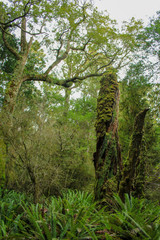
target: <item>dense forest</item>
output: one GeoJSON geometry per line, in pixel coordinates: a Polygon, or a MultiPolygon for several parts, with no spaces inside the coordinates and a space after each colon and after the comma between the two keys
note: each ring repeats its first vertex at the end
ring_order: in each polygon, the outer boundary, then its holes
{"type": "Polygon", "coordinates": [[[116,240],[145,239],[160,240],[160,109],[160,11],[150,18],[146,26],[142,21],[133,18],[128,22],[123,22],[121,27],[105,12],[100,12],[94,5],[92,1],[86,0],[7,0],[0,2],[0,239],[42,240],[71,239],[116,240]]]}

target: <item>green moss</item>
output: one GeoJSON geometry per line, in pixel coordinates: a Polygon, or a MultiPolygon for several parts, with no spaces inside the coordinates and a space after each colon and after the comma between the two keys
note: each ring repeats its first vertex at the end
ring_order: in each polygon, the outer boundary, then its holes
{"type": "Polygon", "coordinates": [[[103,77],[101,80],[101,88],[99,94],[99,96],[97,102],[97,117],[96,124],[95,124],[97,136],[98,138],[104,136],[106,132],[108,129],[109,125],[112,120],[113,114],[113,110],[115,102],[116,96],[116,92],[118,88],[116,73],[112,72],[103,77]]]}
{"type": "Polygon", "coordinates": [[[95,196],[96,200],[103,199],[105,194],[106,194],[105,189],[109,189],[105,186],[109,179],[114,175],[115,167],[117,164],[117,156],[116,141],[115,137],[114,126],[116,117],[116,111],[118,91],[117,76],[113,71],[106,74],[101,80],[101,86],[97,103],[97,117],[95,127],[96,127],[97,141],[97,147],[96,152],[94,157],[94,161],[96,173],[96,177],[95,196]]]}

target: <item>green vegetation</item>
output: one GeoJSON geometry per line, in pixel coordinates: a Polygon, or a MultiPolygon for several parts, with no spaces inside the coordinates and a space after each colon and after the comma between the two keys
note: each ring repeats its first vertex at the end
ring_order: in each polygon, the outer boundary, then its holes
{"type": "Polygon", "coordinates": [[[133,18],[119,29],[115,21],[111,19],[105,12],[99,12],[90,0],[17,0],[0,1],[0,239],[44,240],[63,239],[97,239],[130,240],[143,239],[160,240],[160,119],[160,85],[159,81],[160,45],[160,11],[145,27],[142,22],[133,18]]]}
{"type": "Polygon", "coordinates": [[[3,196],[1,191],[0,204],[0,212],[1,216],[0,221],[0,235],[1,239],[35,239],[39,240],[66,239],[127,239],[149,239],[158,240],[160,232],[160,206],[156,203],[152,203],[146,200],[139,200],[136,198],[126,196],[124,204],[117,194],[111,200],[112,206],[115,209],[109,210],[106,208],[99,209],[94,201],[93,195],[79,191],[68,191],[62,194],[62,197],[55,198],[54,196],[42,203],[38,203],[35,205],[29,202],[24,195],[13,192],[4,191],[3,196]]]}

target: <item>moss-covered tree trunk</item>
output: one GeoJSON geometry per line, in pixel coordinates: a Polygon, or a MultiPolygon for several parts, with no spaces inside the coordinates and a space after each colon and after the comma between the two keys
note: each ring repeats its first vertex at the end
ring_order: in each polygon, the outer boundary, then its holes
{"type": "Polygon", "coordinates": [[[96,147],[96,151],[94,154],[94,163],[96,180],[95,189],[95,200],[99,200],[104,198],[108,190],[107,183],[112,176],[117,174],[117,167],[121,165],[121,158],[120,149],[118,141],[118,130],[117,132],[118,124],[118,120],[117,118],[118,112],[119,92],[116,73],[111,69],[106,75],[102,77],[101,82],[101,86],[97,103],[97,109],[96,130],[97,142],[96,147]]]}
{"type": "Polygon", "coordinates": [[[123,169],[122,177],[119,188],[119,195],[121,198],[123,202],[125,193],[130,194],[132,190],[134,179],[137,166],[138,168],[139,160],[138,156],[139,158],[141,144],[143,133],[144,120],[148,109],[145,109],[138,114],[135,119],[134,127],[129,148],[128,155],[126,162],[123,169]]]}

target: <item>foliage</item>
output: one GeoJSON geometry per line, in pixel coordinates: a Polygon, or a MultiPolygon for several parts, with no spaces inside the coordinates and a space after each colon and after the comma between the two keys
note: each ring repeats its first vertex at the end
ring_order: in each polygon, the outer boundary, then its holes
{"type": "MultiPolygon", "coordinates": [[[[57,195],[61,194],[61,191],[67,188],[76,189],[92,189],[94,180],[94,170],[91,160],[94,147],[94,121],[95,115],[94,110],[96,106],[96,100],[92,98],[84,98],[75,100],[71,100],[70,107],[66,116],[66,112],[64,104],[63,88],[47,88],[47,86],[41,87],[42,91],[45,91],[45,95],[32,84],[26,83],[27,87],[23,86],[18,98],[18,103],[14,113],[13,125],[8,134],[8,150],[7,173],[7,187],[13,189],[21,191],[25,190],[26,193],[34,193],[36,188],[39,195],[43,194],[48,195],[53,194],[57,195]]],[[[8,122],[3,125],[8,129],[8,122]]]]}
{"type": "Polygon", "coordinates": [[[132,239],[136,240],[145,239],[150,239],[159,240],[160,232],[160,227],[159,223],[160,219],[160,207],[154,203],[150,202],[149,201],[145,199],[141,199],[133,198],[131,195],[130,199],[126,193],[125,198],[125,203],[123,203],[119,196],[115,195],[116,206],[115,209],[115,213],[109,216],[109,221],[113,230],[114,230],[121,239],[132,239]]]}
{"type": "MultiPolygon", "coordinates": [[[[75,192],[70,191],[62,195],[64,196],[58,198],[52,197],[43,204],[38,204],[34,205],[20,202],[18,206],[23,207],[23,214],[19,215],[13,219],[17,214],[15,208],[12,208],[13,215],[10,215],[10,219],[15,225],[14,229],[8,222],[4,223],[1,228],[1,239],[11,239],[15,237],[18,239],[45,239],[50,240],[54,238],[57,239],[102,239],[105,232],[99,230],[109,227],[107,219],[104,215],[102,218],[103,211],[97,211],[95,207],[96,203],[93,202],[93,198],[92,194],[77,191],[75,192]]],[[[7,195],[8,199],[12,202],[12,196],[7,195]]],[[[2,198],[1,201],[5,201],[6,200],[2,198]]]]}
{"type": "Polygon", "coordinates": [[[126,239],[148,239],[159,240],[159,234],[160,230],[159,226],[160,220],[159,216],[160,212],[160,207],[156,204],[144,199],[139,200],[132,197],[130,198],[126,195],[124,204],[117,195],[111,200],[114,207],[110,212],[106,211],[105,208],[101,209],[97,209],[97,204],[93,200],[93,195],[86,192],[76,191],[68,191],[63,193],[62,196],[57,198],[52,196],[48,199],[41,201],[43,203],[33,204],[23,195],[12,191],[12,192],[4,191],[0,196],[0,203],[1,201],[0,210],[1,215],[0,222],[1,225],[0,230],[0,235],[1,239],[36,239],[40,240],[63,239],[105,239],[112,240],[117,239],[121,240],[126,239]]]}
{"type": "Polygon", "coordinates": [[[157,15],[151,18],[149,23],[147,27],[146,27],[144,32],[142,33],[144,34],[139,36],[144,40],[144,44],[143,46],[146,51],[152,54],[157,56],[157,60],[159,60],[160,54],[159,41],[160,43],[160,11],[157,11],[157,15]]]}
{"type": "Polygon", "coordinates": [[[125,164],[128,153],[130,139],[133,131],[133,124],[136,114],[146,108],[149,108],[150,110],[146,117],[144,128],[142,143],[141,152],[138,160],[142,163],[137,171],[135,178],[135,182],[134,186],[133,191],[138,192],[139,183],[144,190],[140,194],[145,194],[151,199],[154,195],[157,200],[159,199],[159,195],[156,189],[159,186],[158,177],[156,181],[156,185],[153,184],[155,180],[154,176],[159,173],[154,169],[158,169],[159,157],[159,152],[160,150],[158,145],[159,133],[159,125],[157,115],[158,117],[159,111],[157,106],[158,102],[154,99],[157,99],[157,95],[155,91],[157,84],[150,81],[150,72],[147,71],[147,66],[143,60],[141,60],[135,64],[131,64],[129,68],[125,77],[120,84],[121,95],[120,98],[119,128],[119,134],[122,152],[123,160],[125,164]]]}
{"type": "Polygon", "coordinates": [[[139,61],[139,62],[135,64],[131,64],[128,71],[127,71],[126,75],[120,84],[120,89],[121,93],[120,98],[120,104],[119,125],[119,133],[120,141],[122,148],[122,153],[124,158],[128,157],[127,156],[129,143],[130,141],[130,137],[133,131],[134,121],[135,117],[139,112],[148,107],[149,109],[149,100],[147,96],[150,91],[152,87],[151,83],[149,81],[149,77],[145,72],[145,65],[143,61],[139,61]]]}
{"type": "Polygon", "coordinates": [[[13,191],[4,190],[0,190],[0,238],[3,239],[8,239],[8,236],[13,235],[17,236],[17,240],[18,239],[18,235],[17,234],[19,230],[20,232],[21,223],[20,225],[20,220],[23,214],[23,210],[22,205],[24,202],[24,200],[27,204],[27,199],[25,195],[24,194],[20,194],[13,191]]]}

